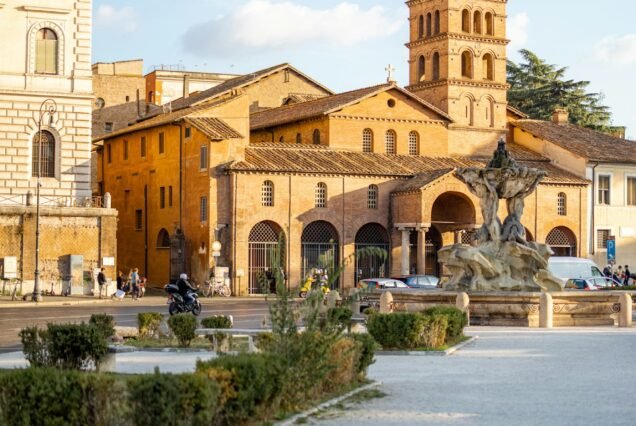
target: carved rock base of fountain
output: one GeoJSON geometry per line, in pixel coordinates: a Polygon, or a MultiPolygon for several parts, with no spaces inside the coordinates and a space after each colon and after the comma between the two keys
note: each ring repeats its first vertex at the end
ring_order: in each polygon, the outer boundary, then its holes
{"type": "Polygon", "coordinates": [[[547,271],[548,259],[553,252],[547,245],[531,242],[524,244],[511,241],[490,241],[477,247],[462,244],[458,244],[442,248],[439,253],[439,259],[450,270],[452,278],[444,284],[444,289],[448,291],[470,291],[474,292],[495,291],[520,291],[524,292],[551,291],[562,291],[563,282],[547,271]]]}

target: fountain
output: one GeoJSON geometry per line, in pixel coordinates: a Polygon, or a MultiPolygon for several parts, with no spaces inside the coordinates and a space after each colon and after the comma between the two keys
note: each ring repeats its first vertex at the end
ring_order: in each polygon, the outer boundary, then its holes
{"type": "Polygon", "coordinates": [[[548,271],[548,259],[553,253],[548,245],[527,241],[525,228],[521,223],[525,198],[533,192],[547,173],[541,170],[519,165],[508,153],[505,142],[501,139],[492,159],[486,168],[462,168],[456,170],[455,176],[467,185],[470,192],[479,198],[484,224],[477,232],[474,238],[474,245],[458,244],[442,248],[439,253],[440,262],[444,263],[453,276],[443,285],[446,291],[460,291],[481,292],[504,291],[527,292],[547,291],[551,292],[563,290],[563,282],[548,271]],[[497,215],[500,200],[506,200],[508,215],[502,224],[497,215]]]}

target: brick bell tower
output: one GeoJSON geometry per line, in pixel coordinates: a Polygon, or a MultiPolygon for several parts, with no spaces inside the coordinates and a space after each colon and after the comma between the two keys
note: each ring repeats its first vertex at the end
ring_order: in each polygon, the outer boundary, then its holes
{"type": "Polygon", "coordinates": [[[405,2],[410,10],[410,41],[406,45],[409,49],[409,85],[407,89],[446,112],[454,119],[457,128],[475,128],[500,132],[506,128],[507,85],[506,80],[506,47],[509,42],[506,38],[506,0],[412,0],[405,2]]]}

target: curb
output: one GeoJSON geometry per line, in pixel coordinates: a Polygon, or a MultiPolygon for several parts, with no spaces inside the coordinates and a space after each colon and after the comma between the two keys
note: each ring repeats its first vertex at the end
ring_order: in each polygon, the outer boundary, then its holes
{"type": "Polygon", "coordinates": [[[321,404],[313,408],[301,413],[294,416],[281,422],[275,423],[276,426],[290,426],[296,424],[296,422],[302,419],[309,417],[318,412],[325,409],[337,404],[344,400],[349,398],[361,392],[371,389],[379,387],[382,385],[382,382],[374,382],[356,389],[344,395],[335,398],[321,404]]]}
{"type": "Polygon", "coordinates": [[[480,336],[473,336],[467,340],[443,351],[377,351],[375,356],[449,356],[453,354],[467,345],[476,341],[480,336]]]}
{"type": "Polygon", "coordinates": [[[92,300],[69,300],[65,301],[45,302],[40,302],[22,301],[8,302],[0,303],[0,308],[22,308],[45,307],[52,307],[69,306],[84,305],[101,304],[109,302],[113,302],[109,299],[98,299],[92,300]]]}
{"type": "Polygon", "coordinates": [[[200,348],[139,348],[131,346],[121,345],[110,345],[108,348],[108,352],[112,354],[132,353],[136,352],[175,353],[214,353],[214,351],[206,349],[200,348]]]}

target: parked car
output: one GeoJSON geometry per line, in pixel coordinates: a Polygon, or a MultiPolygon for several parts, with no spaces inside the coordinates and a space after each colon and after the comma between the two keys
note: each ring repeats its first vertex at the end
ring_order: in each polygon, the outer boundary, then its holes
{"type": "Polygon", "coordinates": [[[434,276],[428,275],[407,275],[403,276],[394,277],[394,279],[399,280],[405,283],[409,288],[420,289],[437,289],[439,282],[439,278],[434,276]]]}
{"type": "Polygon", "coordinates": [[[618,288],[622,285],[619,282],[610,277],[589,277],[587,278],[577,278],[571,279],[566,282],[565,289],[568,290],[583,290],[587,291],[608,290],[618,288]]]}
{"type": "Polygon", "coordinates": [[[364,279],[359,281],[357,287],[361,289],[366,289],[371,290],[378,289],[376,290],[395,289],[408,289],[409,287],[403,282],[397,279],[387,278],[370,278],[368,279],[364,279]]]}
{"type": "Polygon", "coordinates": [[[552,274],[561,279],[564,283],[571,279],[594,277],[602,277],[603,275],[599,268],[592,260],[584,258],[568,257],[552,257],[549,259],[548,266],[549,270],[552,274]]]}

